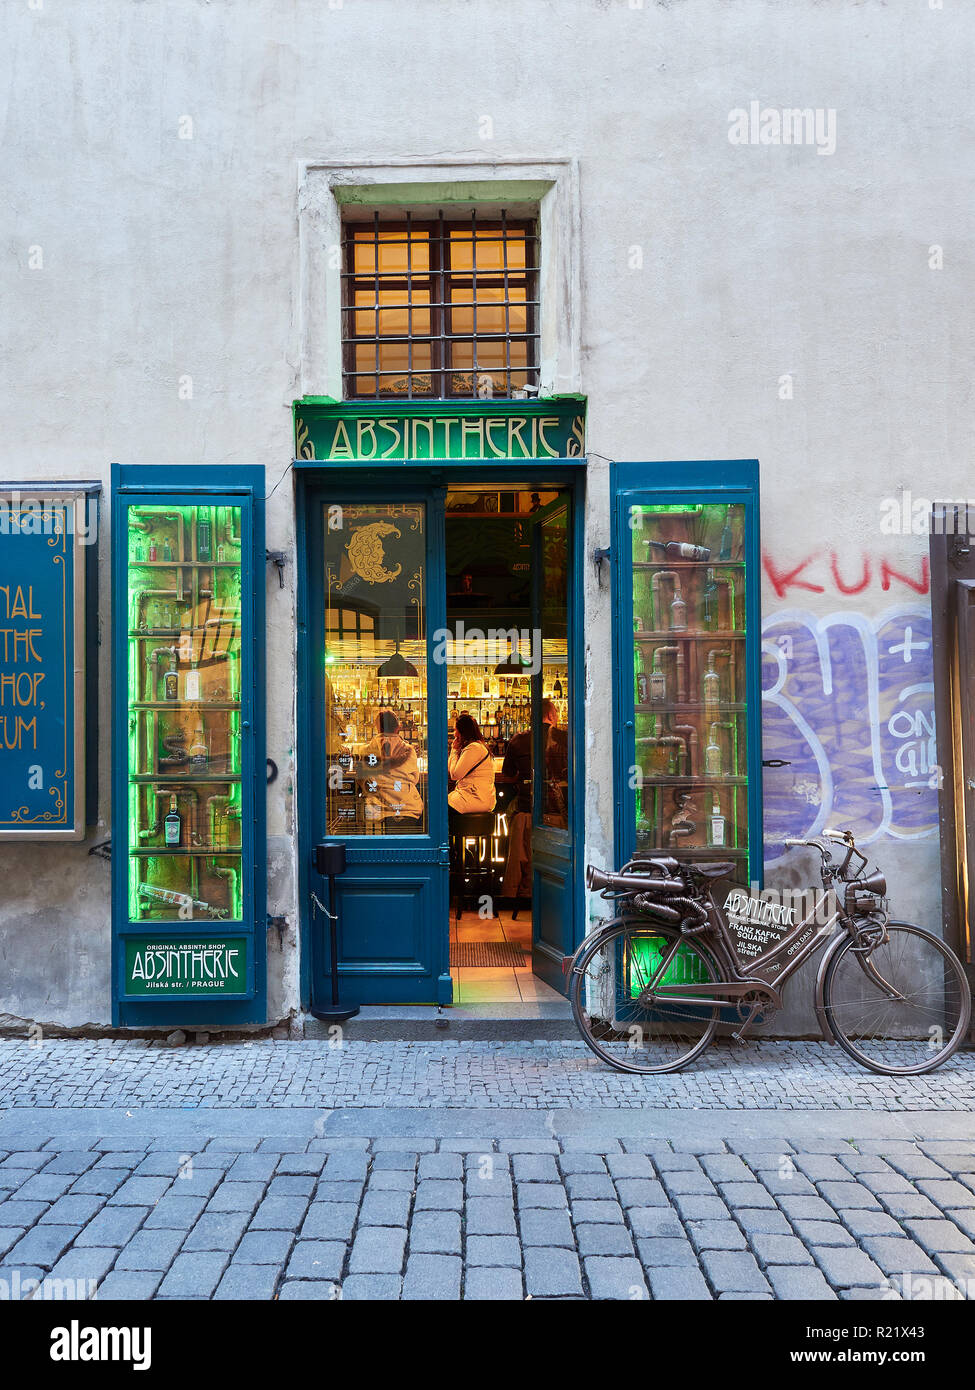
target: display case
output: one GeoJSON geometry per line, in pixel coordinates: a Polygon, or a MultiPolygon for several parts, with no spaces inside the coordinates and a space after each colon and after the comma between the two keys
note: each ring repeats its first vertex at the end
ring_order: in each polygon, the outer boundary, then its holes
{"type": "Polygon", "coordinates": [[[664,853],[678,858],[733,861],[740,881],[761,881],[761,820],[760,667],[757,464],[741,461],[724,464],[614,465],[614,581],[618,683],[615,695],[617,720],[618,858],[621,863],[635,854],[664,853]]]}
{"type": "Polygon", "coordinates": [[[262,604],[262,526],[256,499],[262,496],[263,471],[257,469],[250,489],[226,485],[200,489],[203,470],[191,470],[196,488],[162,490],[156,469],[118,469],[115,500],[115,772],[113,844],[118,1021],[216,1021],[229,1010],[228,1022],[263,1015],[264,904],[262,807],[257,798],[258,774],[263,784],[261,670],[262,604]]]}

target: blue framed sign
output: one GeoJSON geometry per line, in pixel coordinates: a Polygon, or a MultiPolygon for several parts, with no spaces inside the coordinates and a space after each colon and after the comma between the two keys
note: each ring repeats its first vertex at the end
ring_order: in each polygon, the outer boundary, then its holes
{"type": "Polygon", "coordinates": [[[52,485],[47,492],[6,489],[0,491],[0,839],[35,840],[79,840],[85,836],[86,716],[86,558],[81,548],[97,539],[88,525],[88,491],[52,485]]]}

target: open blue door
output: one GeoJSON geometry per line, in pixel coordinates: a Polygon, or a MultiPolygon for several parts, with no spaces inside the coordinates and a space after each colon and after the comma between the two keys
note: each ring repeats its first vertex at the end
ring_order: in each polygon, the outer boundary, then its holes
{"type": "Polygon", "coordinates": [[[577,752],[572,731],[578,714],[574,697],[578,643],[570,640],[576,619],[574,586],[570,583],[574,536],[572,496],[566,492],[533,517],[532,655],[535,672],[532,679],[533,731],[533,821],[532,832],[533,900],[532,966],[534,974],[564,994],[563,958],[572,954],[578,940],[580,882],[576,862],[578,834],[574,771],[577,752]]]}
{"type": "MultiPolygon", "coordinates": [[[[321,488],[310,493],[307,518],[310,577],[304,668],[309,687],[313,841],[342,840],[347,848],[347,869],[336,881],[341,994],[361,1003],[451,1003],[447,918],[448,870],[446,787],[446,667],[435,658],[437,630],[444,628],[444,492],[440,489],[402,486],[381,491],[359,486],[353,491],[321,488]]],[[[324,899],[323,885],[312,869],[310,876],[311,1007],[330,999],[327,921],[314,899],[324,899]]]]}

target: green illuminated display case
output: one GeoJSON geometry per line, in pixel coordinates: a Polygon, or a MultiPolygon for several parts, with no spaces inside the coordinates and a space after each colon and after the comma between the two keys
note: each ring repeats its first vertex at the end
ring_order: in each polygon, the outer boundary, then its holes
{"type": "Polygon", "coordinates": [[[113,478],[114,624],[113,894],[115,1019],[119,1024],[208,1024],[265,1021],[265,922],[263,770],[263,469],[165,469],[116,466],[113,478]]]}
{"type": "Polygon", "coordinates": [[[762,880],[758,466],[749,460],[724,463],[614,464],[614,610],[616,629],[617,858],[622,863],[635,854],[668,854],[679,858],[734,862],[739,882],[762,880]]]}

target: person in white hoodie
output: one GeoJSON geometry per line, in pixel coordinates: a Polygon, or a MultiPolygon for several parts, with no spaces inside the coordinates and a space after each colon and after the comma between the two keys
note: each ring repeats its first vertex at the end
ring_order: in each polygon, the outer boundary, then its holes
{"type": "Polygon", "coordinates": [[[493,812],[496,802],[494,762],[474,718],[465,712],[457,716],[454,738],[448,760],[448,775],[455,785],[447,797],[449,809],[457,815],[493,812]]]}
{"type": "Polygon", "coordinates": [[[397,833],[422,828],[423,801],[418,789],[419,773],[416,751],[399,734],[399,722],[392,710],[382,709],[376,717],[377,735],[368,743],[362,753],[357,775],[363,790],[365,819],[386,833],[397,833]]]}

